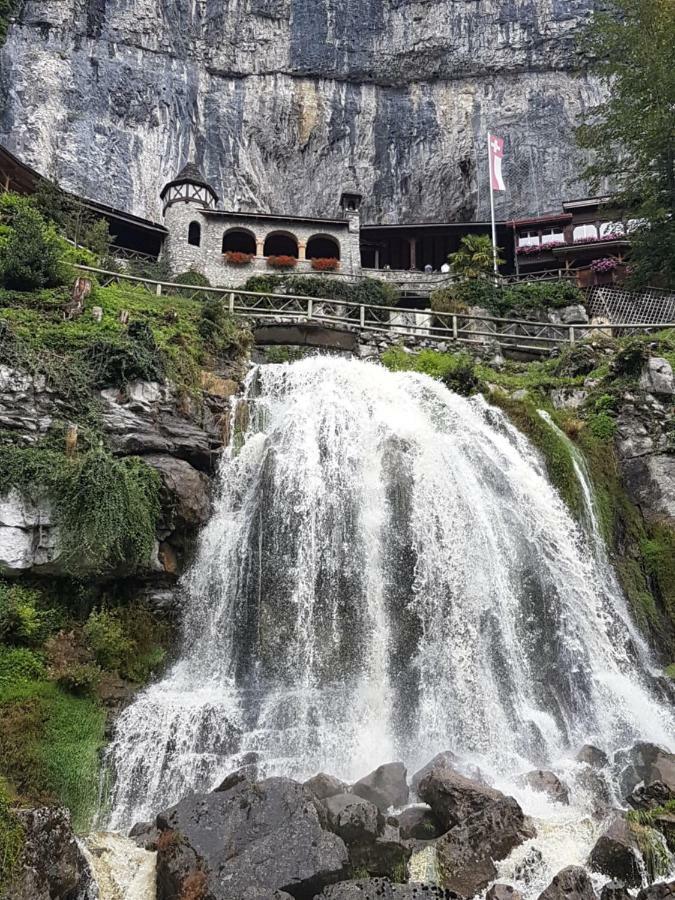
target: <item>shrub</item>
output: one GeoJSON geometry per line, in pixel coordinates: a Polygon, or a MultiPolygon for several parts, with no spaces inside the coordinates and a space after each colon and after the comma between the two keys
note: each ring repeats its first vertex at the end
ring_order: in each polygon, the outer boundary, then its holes
{"type": "Polygon", "coordinates": [[[457,298],[457,286],[454,285],[433,291],[430,296],[430,303],[431,309],[437,312],[451,314],[464,313],[468,310],[466,304],[457,298]]]}
{"type": "Polygon", "coordinates": [[[129,325],[127,336],[107,339],[102,338],[91,342],[86,352],[93,376],[92,388],[104,388],[110,386],[124,386],[133,380],[162,381],[165,374],[165,365],[163,357],[157,345],[151,328],[144,322],[136,321],[129,325]]]}
{"type": "Polygon", "coordinates": [[[254,254],[237,251],[230,251],[232,250],[224,252],[224,257],[227,264],[238,266],[242,266],[250,264],[254,258],[254,254]]]}
{"type": "Polygon", "coordinates": [[[7,288],[23,291],[31,291],[46,287],[52,287],[63,283],[66,276],[61,242],[53,226],[49,226],[28,199],[10,194],[0,196],[0,223],[3,227],[0,237],[0,279],[7,288]]]}
{"type": "MultiPolygon", "coordinates": [[[[454,273],[463,278],[472,280],[488,277],[494,272],[494,257],[492,240],[488,235],[468,234],[461,238],[459,250],[447,257],[454,273]]],[[[497,248],[497,265],[503,264],[504,260],[499,257],[502,248],[497,248]]]]}
{"type": "Polygon", "coordinates": [[[470,307],[476,306],[485,308],[490,312],[496,312],[499,306],[497,301],[498,289],[492,282],[486,280],[479,279],[471,281],[462,281],[448,287],[432,293],[431,298],[431,308],[440,312],[464,312],[470,307]]]}
{"type": "Polygon", "coordinates": [[[294,268],[297,264],[297,260],[295,257],[286,255],[276,255],[267,257],[267,263],[271,268],[282,269],[289,269],[294,268]]]}
{"type": "Polygon", "coordinates": [[[133,643],[125,633],[123,626],[116,615],[106,610],[102,610],[98,612],[92,612],[84,627],[84,633],[98,663],[104,668],[114,671],[120,669],[133,647],[133,643]]]}
{"type": "Polygon", "coordinates": [[[14,684],[21,681],[43,677],[45,670],[42,656],[33,650],[25,648],[7,647],[0,646],[0,683],[14,684]]]}
{"type": "Polygon", "coordinates": [[[100,682],[101,676],[101,671],[98,666],[90,664],[75,664],[60,671],[56,682],[64,689],[77,696],[92,696],[95,692],[100,682]]]}
{"type": "Polygon", "coordinates": [[[638,338],[629,338],[617,352],[614,357],[612,364],[613,370],[616,375],[634,378],[640,375],[642,368],[648,357],[648,351],[643,342],[638,338]]]}
{"type": "Polygon", "coordinates": [[[40,643],[46,638],[53,626],[53,615],[48,611],[40,610],[37,605],[39,598],[38,593],[18,584],[11,584],[4,582],[0,582],[0,640],[10,643],[36,645],[40,643]]]}
{"type": "Polygon", "coordinates": [[[600,412],[590,417],[588,421],[588,425],[594,437],[603,442],[607,442],[612,439],[616,431],[617,426],[615,420],[606,412],[600,412]]]}
{"type": "Polygon", "coordinates": [[[340,263],[338,259],[332,258],[312,258],[311,263],[312,269],[318,271],[337,271],[340,267],[340,263]]]}
{"type": "Polygon", "coordinates": [[[474,363],[470,355],[465,352],[451,353],[443,353],[432,350],[423,350],[418,353],[409,353],[400,347],[392,347],[385,351],[380,358],[381,362],[392,371],[413,371],[425,374],[441,380],[450,390],[463,395],[468,395],[476,389],[478,382],[474,363]]]}
{"type": "Polygon", "coordinates": [[[548,282],[524,282],[504,288],[498,298],[499,308],[503,310],[512,309],[523,309],[540,307],[547,308],[559,308],[571,305],[583,304],[584,296],[575,283],[567,280],[548,282]]]}
{"type": "Polygon", "coordinates": [[[395,306],[399,298],[399,291],[396,286],[375,278],[365,278],[353,283],[348,283],[337,279],[308,276],[277,276],[269,274],[251,276],[247,281],[244,290],[260,293],[275,293],[322,298],[349,303],[385,306],[395,306]]]}
{"type": "Polygon", "coordinates": [[[250,333],[241,329],[225,309],[222,300],[218,298],[209,298],[202,307],[198,327],[199,333],[208,352],[221,359],[226,358],[235,353],[237,354],[247,349],[252,339],[250,333]]]}

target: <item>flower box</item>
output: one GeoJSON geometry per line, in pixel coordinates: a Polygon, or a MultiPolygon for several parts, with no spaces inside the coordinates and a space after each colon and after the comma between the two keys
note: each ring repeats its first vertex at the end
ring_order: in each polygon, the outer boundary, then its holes
{"type": "Polygon", "coordinates": [[[241,266],[250,264],[254,258],[254,254],[237,251],[225,251],[224,256],[225,262],[230,265],[241,266]]]}
{"type": "Polygon", "coordinates": [[[294,256],[281,255],[276,256],[269,256],[267,259],[268,266],[279,269],[287,269],[294,268],[297,264],[297,260],[294,256]]]}
{"type": "Polygon", "coordinates": [[[340,266],[339,260],[335,258],[311,258],[311,266],[313,270],[322,272],[337,271],[340,266]]]}

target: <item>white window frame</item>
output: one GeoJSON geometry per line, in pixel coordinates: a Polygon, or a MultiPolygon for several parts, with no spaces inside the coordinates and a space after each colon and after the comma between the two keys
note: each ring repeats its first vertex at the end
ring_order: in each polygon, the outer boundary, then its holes
{"type": "Polygon", "coordinates": [[[598,231],[596,225],[592,223],[586,223],[575,226],[573,232],[573,241],[581,241],[591,239],[598,239],[598,231]]]}

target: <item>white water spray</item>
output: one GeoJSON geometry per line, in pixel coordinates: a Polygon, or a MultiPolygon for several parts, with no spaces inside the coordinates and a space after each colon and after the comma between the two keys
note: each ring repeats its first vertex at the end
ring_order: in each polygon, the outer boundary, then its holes
{"type": "Polygon", "coordinates": [[[580,529],[547,479],[541,460],[526,439],[481,398],[463,399],[424,375],[389,372],[374,364],[317,356],[288,366],[267,365],[252,372],[247,387],[248,424],[224,457],[214,515],[202,535],[196,560],[184,584],[187,601],[181,657],[162,681],[146,689],[120,717],[108,759],[113,778],[110,825],[119,828],[148,817],[192,790],[209,790],[254,750],[265,773],[304,778],[322,769],[350,781],[388,760],[403,759],[411,769],[445,748],[478,762],[499,784],[511,783],[516,773],[557,762],[588,740],[609,752],[638,738],[669,745],[673,731],[673,717],[656,698],[648,651],[632,624],[597,531],[580,529]]]}

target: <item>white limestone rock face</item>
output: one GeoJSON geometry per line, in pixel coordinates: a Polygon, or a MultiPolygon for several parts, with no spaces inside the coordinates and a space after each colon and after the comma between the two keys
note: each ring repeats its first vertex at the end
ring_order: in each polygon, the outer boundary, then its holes
{"type": "Polygon", "coordinates": [[[11,490],[8,494],[0,497],[0,574],[7,575],[20,574],[28,570],[49,567],[57,559],[57,530],[51,525],[51,511],[47,502],[43,499],[35,500],[25,497],[15,490],[11,490]]]}
{"type": "Polygon", "coordinates": [[[640,388],[651,393],[663,395],[673,395],[675,392],[675,384],[672,366],[666,359],[655,357],[648,359],[642,372],[639,384],[640,388]]]}
{"type": "Polygon", "coordinates": [[[347,185],[364,193],[364,222],[421,221],[486,217],[489,208],[484,147],[488,126],[507,137],[505,172],[509,192],[497,196],[499,216],[542,213],[557,208],[563,195],[583,194],[586,186],[573,182],[580,167],[571,130],[581,114],[600,97],[594,80],[573,75],[575,38],[596,0],[410,0],[406,2],[317,0],[26,0],[0,56],[0,142],[41,171],[58,175],[65,187],[139,214],[158,217],[158,191],[191,155],[223,197],[225,208],[334,216],[341,189],[347,185]]]}

